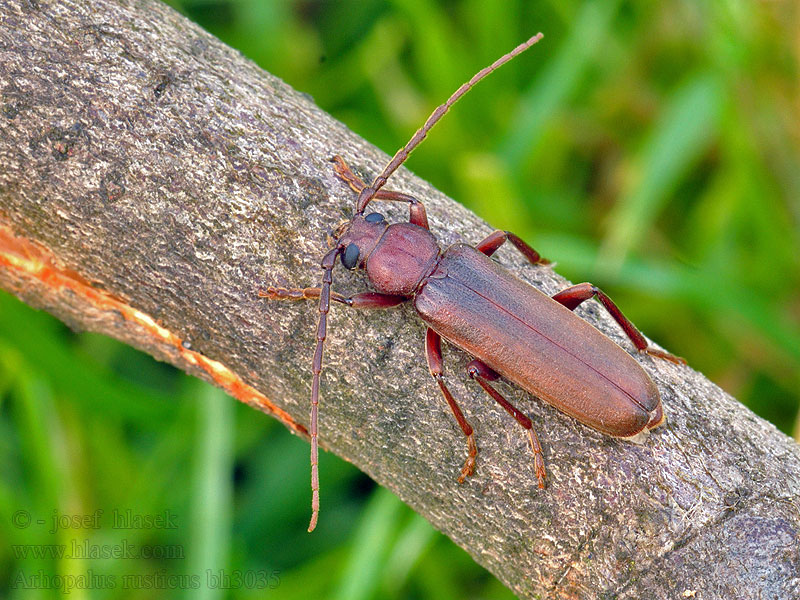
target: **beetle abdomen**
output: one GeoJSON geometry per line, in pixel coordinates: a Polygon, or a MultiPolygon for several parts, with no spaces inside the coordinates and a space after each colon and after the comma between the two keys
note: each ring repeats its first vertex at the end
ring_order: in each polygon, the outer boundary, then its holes
{"type": "Polygon", "coordinates": [[[482,253],[467,245],[458,244],[446,249],[439,263],[415,298],[415,306],[424,321],[443,337],[483,362],[509,380],[587,425],[614,437],[628,437],[658,423],[655,417],[661,409],[658,389],[650,378],[630,355],[591,325],[554,300],[511,274],[482,253]]]}

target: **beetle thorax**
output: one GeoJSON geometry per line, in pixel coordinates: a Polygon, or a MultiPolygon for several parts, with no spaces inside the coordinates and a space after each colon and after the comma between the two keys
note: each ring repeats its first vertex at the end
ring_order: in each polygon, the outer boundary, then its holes
{"type": "Polygon", "coordinates": [[[417,289],[422,280],[432,271],[439,257],[440,250],[435,238],[427,229],[410,223],[390,224],[366,260],[366,270],[371,284],[377,292],[394,295],[411,296],[417,289]]]}

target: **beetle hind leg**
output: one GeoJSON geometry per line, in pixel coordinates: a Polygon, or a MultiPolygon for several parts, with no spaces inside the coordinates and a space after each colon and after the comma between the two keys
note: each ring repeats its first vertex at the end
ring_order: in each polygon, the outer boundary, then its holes
{"type": "Polygon", "coordinates": [[[472,429],[445,383],[443,377],[443,362],[441,348],[441,336],[428,327],[426,334],[426,356],[430,372],[440,389],[467,440],[468,450],[468,455],[457,482],[462,483],[474,473],[476,458],[478,452],[472,429]]]}
{"type": "Polygon", "coordinates": [[[530,418],[520,411],[503,397],[489,382],[499,378],[498,374],[479,360],[473,360],[467,366],[468,375],[474,380],[524,428],[527,433],[531,450],[534,456],[534,470],[537,477],[539,488],[545,489],[546,472],[542,449],[537,435],[532,425],[530,418]]]}
{"type": "Polygon", "coordinates": [[[639,352],[664,359],[679,365],[686,365],[685,359],[657,349],[650,347],[647,341],[634,325],[628,320],[612,300],[601,290],[590,283],[582,283],[570,287],[556,294],[552,298],[572,311],[586,300],[596,297],[620,326],[639,352]]]}

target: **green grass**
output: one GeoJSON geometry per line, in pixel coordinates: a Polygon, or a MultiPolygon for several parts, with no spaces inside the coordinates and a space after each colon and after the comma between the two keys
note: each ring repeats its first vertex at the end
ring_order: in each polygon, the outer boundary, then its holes
{"type": "MultiPolygon", "coordinates": [[[[787,3],[689,2],[675,3],[479,1],[359,0],[326,3],[246,0],[189,0],[172,4],[297,89],[311,94],[319,105],[390,154],[407,139],[432,109],[473,73],[539,30],[546,34],[541,43],[481,83],[437,127],[409,161],[409,167],[498,227],[518,232],[573,281],[592,281],[606,290],[640,328],[788,434],[796,429],[800,384],[800,143],[797,129],[798,13],[787,3]]],[[[399,501],[334,456],[321,457],[325,510],[318,532],[308,536],[308,447],[274,422],[188,377],[101,336],[72,333],[54,320],[0,294],[0,541],[0,597],[59,598],[53,590],[12,589],[20,573],[66,576],[93,573],[114,576],[114,589],[72,590],[72,598],[510,598],[512,594],[399,501]],[[72,540],[110,547],[124,543],[183,553],[179,557],[120,560],[15,557],[13,544],[71,544],[72,540]],[[11,520],[26,513],[49,524],[53,514],[90,515],[101,508],[109,524],[113,509],[174,517],[175,529],[66,528],[51,534],[48,527],[11,520]],[[238,589],[206,589],[205,579],[222,573],[242,579],[238,589]]]]}

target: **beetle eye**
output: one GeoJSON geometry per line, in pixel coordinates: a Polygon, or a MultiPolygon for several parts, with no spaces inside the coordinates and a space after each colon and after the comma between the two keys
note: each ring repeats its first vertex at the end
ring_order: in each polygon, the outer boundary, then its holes
{"type": "Polygon", "coordinates": [[[365,221],[371,223],[375,223],[380,222],[385,220],[384,216],[382,214],[375,212],[369,214],[365,217],[365,221]]]}
{"type": "Polygon", "coordinates": [[[341,259],[342,265],[346,268],[352,270],[357,264],[360,252],[358,245],[354,243],[350,243],[345,249],[344,253],[341,259]]]}

